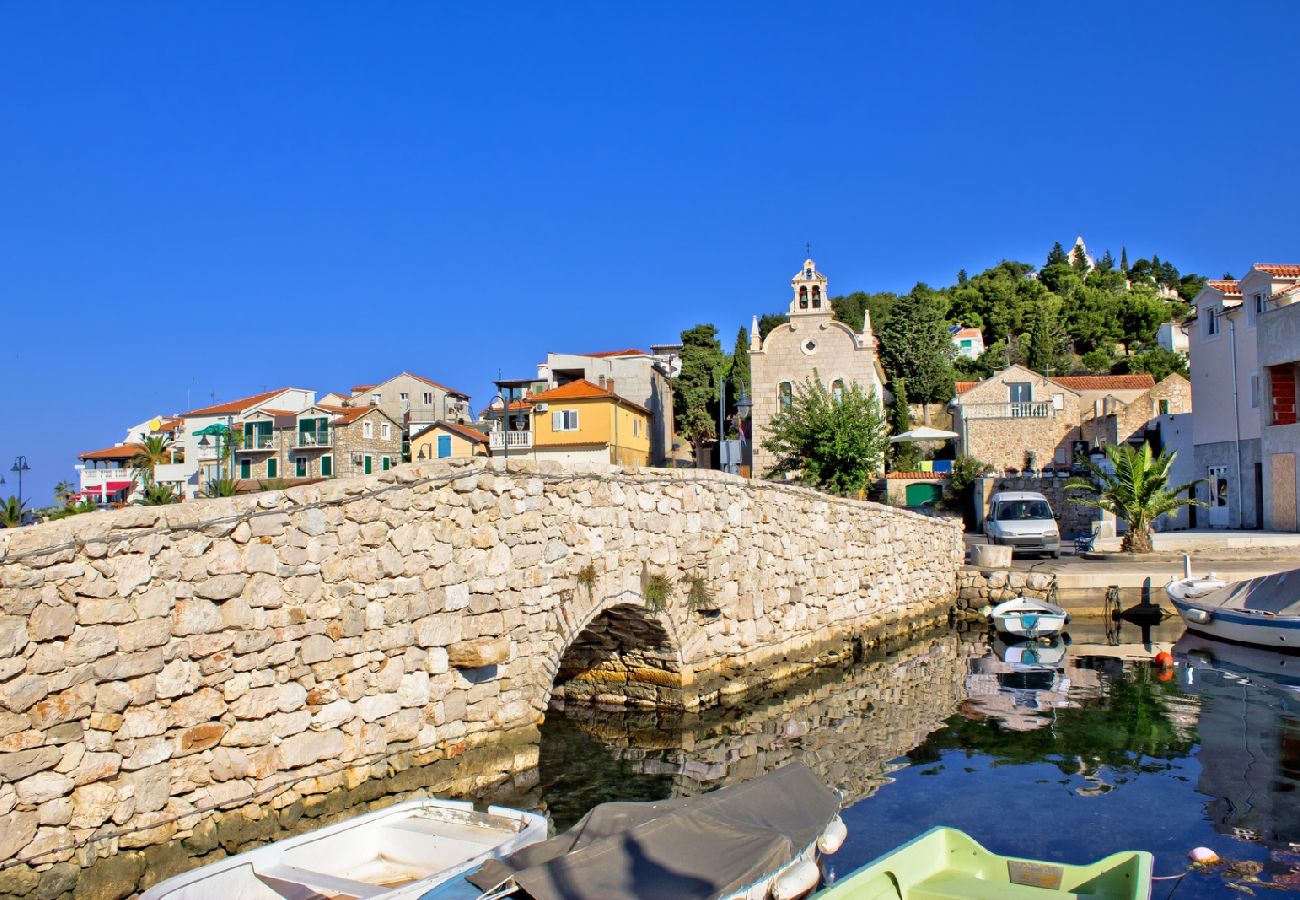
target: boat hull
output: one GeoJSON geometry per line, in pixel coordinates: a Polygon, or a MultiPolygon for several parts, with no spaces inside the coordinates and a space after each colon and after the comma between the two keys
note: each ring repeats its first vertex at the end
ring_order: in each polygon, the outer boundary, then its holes
{"type": "Polygon", "coordinates": [[[995,606],[990,613],[990,618],[998,632],[1022,639],[1033,639],[1057,635],[1063,632],[1069,621],[1069,615],[1061,608],[1045,602],[1026,598],[1016,598],[995,606]]]}
{"type": "Polygon", "coordinates": [[[1185,599],[1175,599],[1171,597],[1173,604],[1189,630],[1215,638],[1260,646],[1284,649],[1300,649],[1300,617],[1263,615],[1238,610],[1204,606],[1185,599]]]}

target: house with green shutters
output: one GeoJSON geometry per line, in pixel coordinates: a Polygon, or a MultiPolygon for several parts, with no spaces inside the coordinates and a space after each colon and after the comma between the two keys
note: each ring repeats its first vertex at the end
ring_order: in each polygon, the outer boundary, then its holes
{"type": "Polygon", "coordinates": [[[243,482],[256,482],[279,480],[290,481],[351,476],[385,471],[401,461],[402,438],[400,425],[378,407],[346,407],[316,404],[297,412],[261,407],[247,411],[235,424],[234,476],[243,482]]]}

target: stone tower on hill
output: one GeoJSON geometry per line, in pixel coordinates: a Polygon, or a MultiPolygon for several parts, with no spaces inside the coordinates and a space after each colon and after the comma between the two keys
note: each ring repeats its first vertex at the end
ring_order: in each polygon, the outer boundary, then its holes
{"type": "Polygon", "coordinates": [[[772,330],[765,339],[761,338],[756,316],[752,320],[750,337],[751,379],[753,392],[752,427],[754,477],[761,477],[773,463],[773,456],[762,448],[762,441],[770,435],[769,423],[779,410],[791,402],[798,387],[808,378],[817,378],[832,394],[855,382],[883,400],[884,374],[880,364],[869,312],[865,314],[861,331],[835,320],[827,291],[827,278],[818,271],[812,259],[807,259],[791,282],[793,294],[789,307],[789,322],[772,330]]]}

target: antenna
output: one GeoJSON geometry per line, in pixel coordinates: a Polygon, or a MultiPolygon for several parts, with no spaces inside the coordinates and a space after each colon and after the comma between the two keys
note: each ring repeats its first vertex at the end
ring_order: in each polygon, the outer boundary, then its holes
{"type": "Polygon", "coordinates": [[[806,250],[806,258],[811,258],[811,246],[810,242],[805,244],[806,250]]]}

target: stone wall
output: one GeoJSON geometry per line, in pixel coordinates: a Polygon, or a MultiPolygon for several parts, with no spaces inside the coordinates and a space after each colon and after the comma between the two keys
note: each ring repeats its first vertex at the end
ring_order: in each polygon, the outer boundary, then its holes
{"type": "Polygon", "coordinates": [[[977,611],[986,605],[999,603],[1022,596],[1046,600],[1052,599],[1056,592],[1057,579],[1055,574],[998,569],[984,569],[967,566],[960,570],[957,575],[958,607],[963,610],[977,611]]]}
{"type": "Polygon", "coordinates": [[[504,474],[499,460],[450,460],[256,495],[96,513],[0,534],[0,816],[0,893],[29,873],[67,864],[87,866],[129,840],[135,847],[183,838],[210,816],[236,808],[284,804],[381,773],[397,755],[417,766],[537,720],[547,708],[557,674],[591,686],[594,699],[696,707],[763,662],[827,642],[933,615],[951,605],[963,550],[959,523],[709,471],[569,471],[516,463],[504,474]]]}

